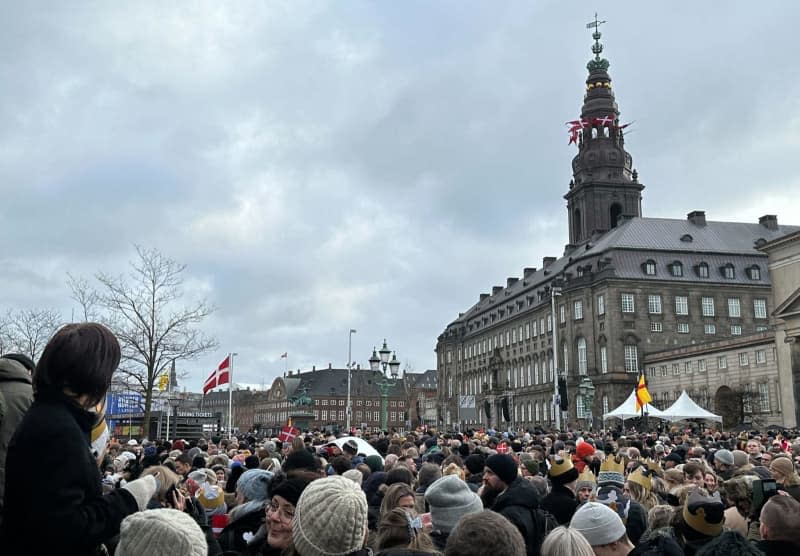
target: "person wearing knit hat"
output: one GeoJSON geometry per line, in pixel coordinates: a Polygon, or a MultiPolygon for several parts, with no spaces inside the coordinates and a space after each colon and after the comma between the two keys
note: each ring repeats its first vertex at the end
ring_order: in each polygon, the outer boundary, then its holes
{"type": "Polygon", "coordinates": [[[734,463],[734,467],[737,471],[740,470],[748,470],[752,468],[749,462],[749,457],[747,453],[741,450],[733,450],[732,452],[734,463]]]}
{"type": "Polygon", "coordinates": [[[680,514],[676,528],[676,532],[683,536],[687,550],[694,553],[713,538],[720,535],[723,530],[725,508],[718,492],[708,496],[703,495],[700,489],[695,489],[688,496],[680,514]]]}
{"type": "Polygon", "coordinates": [[[244,472],[236,483],[236,505],[229,513],[228,523],[220,534],[219,541],[222,551],[231,550],[229,551],[247,552],[249,541],[253,538],[260,528],[263,520],[265,508],[269,498],[269,486],[274,474],[270,472],[258,469],[252,469],[244,472]]]}
{"type": "Polygon", "coordinates": [[[290,545],[292,537],[292,526],[296,511],[296,506],[303,491],[310,481],[304,478],[296,478],[280,480],[276,478],[277,483],[272,486],[271,492],[272,498],[266,509],[266,521],[264,526],[255,537],[260,538],[266,536],[265,543],[261,547],[259,553],[263,555],[279,554],[290,545]]]}
{"type": "Polygon", "coordinates": [[[368,531],[367,501],[363,491],[352,481],[340,476],[332,476],[314,481],[307,486],[298,500],[292,526],[292,539],[294,547],[300,556],[340,556],[358,554],[364,546],[368,531]]]}
{"type": "Polygon", "coordinates": [[[484,509],[480,497],[469,488],[467,484],[455,475],[445,475],[429,486],[425,493],[425,500],[430,508],[431,519],[434,530],[449,534],[462,516],[472,513],[480,512],[484,509]]]}
{"type": "Polygon", "coordinates": [[[733,452],[726,449],[719,449],[714,452],[713,457],[713,466],[717,475],[718,475],[725,480],[729,479],[733,473],[735,464],[733,452]]]}
{"type": "Polygon", "coordinates": [[[784,490],[791,496],[800,502],[800,478],[792,461],[789,457],[780,456],[773,459],[770,465],[769,470],[771,475],[775,480],[780,490],[784,490]]]}
{"type": "Polygon", "coordinates": [[[115,556],[139,556],[145,554],[149,556],[171,556],[177,554],[184,556],[205,556],[208,552],[208,545],[203,531],[193,518],[183,512],[173,509],[155,509],[133,514],[124,519],[121,524],[118,544],[115,552],[115,556]]]}
{"type": "Polygon", "coordinates": [[[496,495],[490,509],[504,516],[516,526],[525,540],[530,554],[542,543],[532,518],[532,511],[540,507],[540,497],[536,488],[532,483],[518,474],[517,465],[511,455],[494,454],[487,459],[484,474],[484,490],[481,496],[486,500],[496,495]]]}
{"type": "Polygon", "coordinates": [[[359,487],[362,484],[364,475],[357,469],[351,469],[344,472],[342,476],[351,480],[355,482],[359,487]]]}
{"type": "Polygon", "coordinates": [[[579,473],[582,473],[584,469],[593,459],[596,451],[594,446],[589,443],[581,440],[576,446],[575,452],[572,458],[575,467],[579,473]]]}
{"type": "Polygon", "coordinates": [[[384,470],[384,466],[382,458],[378,455],[370,455],[365,459],[365,463],[367,464],[370,469],[372,473],[384,470]]]}
{"type": "Polygon", "coordinates": [[[590,469],[587,467],[579,474],[576,485],[576,495],[579,503],[587,502],[592,498],[596,491],[597,485],[594,475],[590,469]]]}
{"type": "Polygon", "coordinates": [[[569,523],[569,527],[576,530],[582,534],[592,547],[596,554],[611,555],[626,555],[632,550],[633,546],[627,536],[625,527],[617,513],[605,505],[595,502],[587,502],[576,511],[569,523]],[[598,551],[596,547],[602,547],[602,551],[598,551]]]}

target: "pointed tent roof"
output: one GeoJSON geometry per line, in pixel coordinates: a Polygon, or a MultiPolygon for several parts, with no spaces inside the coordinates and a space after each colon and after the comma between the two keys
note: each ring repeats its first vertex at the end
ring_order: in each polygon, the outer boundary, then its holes
{"type": "Polygon", "coordinates": [[[704,409],[691,399],[685,390],[684,390],[679,398],[667,409],[662,412],[662,417],[671,421],[677,421],[685,419],[707,419],[722,422],[722,417],[714,414],[704,409]]]}
{"type": "MultiPolygon", "coordinates": [[[[641,411],[636,411],[636,391],[634,389],[626,400],[618,407],[612,411],[603,414],[603,420],[614,417],[622,419],[628,419],[637,417],[641,415],[641,411]]],[[[645,404],[645,412],[651,417],[662,418],[662,412],[656,408],[649,404],[645,404]]]]}

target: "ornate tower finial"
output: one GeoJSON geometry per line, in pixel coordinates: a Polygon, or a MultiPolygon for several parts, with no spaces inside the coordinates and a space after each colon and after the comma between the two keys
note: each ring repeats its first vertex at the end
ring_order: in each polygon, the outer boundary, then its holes
{"type": "Polygon", "coordinates": [[[590,72],[596,69],[603,70],[607,70],[609,66],[608,60],[602,59],[600,56],[603,50],[603,45],[599,42],[602,35],[599,31],[599,26],[607,22],[605,20],[601,21],[597,19],[599,14],[595,13],[595,20],[586,24],[587,29],[594,27],[594,31],[592,36],[596,43],[592,47],[592,51],[596,57],[587,64],[587,68],[590,72]]]}

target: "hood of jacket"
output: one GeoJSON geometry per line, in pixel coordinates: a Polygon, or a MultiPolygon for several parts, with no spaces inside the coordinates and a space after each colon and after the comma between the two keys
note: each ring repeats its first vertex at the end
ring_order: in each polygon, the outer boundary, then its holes
{"type": "Polygon", "coordinates": [[[28,384],[32,384],[31,374],[28,371],[23,365],[11,359],[0,358],[0,382],[13,381],[23,382],[28,384]]]}

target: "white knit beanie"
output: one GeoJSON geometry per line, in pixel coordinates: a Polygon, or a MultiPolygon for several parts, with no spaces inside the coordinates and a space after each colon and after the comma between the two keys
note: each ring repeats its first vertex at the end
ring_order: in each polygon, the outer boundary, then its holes
{"type": "Polygon", "coordinates": [[[367,502],[364,492],[351,480],[338,475],[312,481],[305,489],[297,503],[292,529],[292,537],[295,548],[303,556],[343,556],[363,548],[367,527],[367,502]]]}
{"type": "Polygon", "coordinates": [[[185,513],[174,509],[155,509],[137,512],[125,518],[121,523],[119,541],[115,552],[115,556],[172,556],[178,554],[185,556],[206,556],[208,548],[204,533],[194,519],[185,513]]]}
{"type": "Polygon", "coordinates": [[[573,516],[569,526],[577,530],[584,536],[591,546],[601,546],[620,540],[626,533],[626,529],[619,515],[609,507],[603,504],[595,502],[587,502],[580,506],[573,516]]]}

